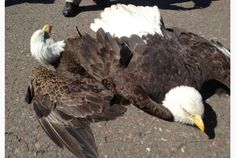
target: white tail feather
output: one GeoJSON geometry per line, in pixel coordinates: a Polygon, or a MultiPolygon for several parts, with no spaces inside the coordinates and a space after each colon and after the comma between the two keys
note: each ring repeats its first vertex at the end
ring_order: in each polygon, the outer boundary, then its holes
{"type": "Polygon", "coordinates": [[[151,7],[147,6],[137,6],[131,5],[117,4],[105,9],[101,14],[101,18],[97,19],[95,19],[93,23],[89,27],[95,32],[100,28],[102,28],[105,32],[109,32],[112,36],[119,37],[119,38],[123,36],[129,37],[133,34],[135,34],[141,37],[144,35],[157,33],[161,35],[162,35],[161,28],[160,30],[161,23],[160,19],[161,19],[160,13],[158,7],[156,6],[151,7]]]}

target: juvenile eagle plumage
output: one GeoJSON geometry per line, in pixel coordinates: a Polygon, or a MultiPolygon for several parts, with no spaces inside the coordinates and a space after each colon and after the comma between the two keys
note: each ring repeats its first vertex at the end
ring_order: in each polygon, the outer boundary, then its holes
{"type": "Polygon", "coordinates": [[[89,157],[98,158],[99,156],[92,130],[90,127],[90,123],[96,121],[107,121],[123,115],[126,111],[126,108],[121,100],[118,96],[114,96],[112,92],[106,89],[92,78],[89,77],[79,76],[73,78],[64,76],[54,71],[48,69],[42,66],[38,66],[32,70],[32,78],[30,86],[28,88],[26,98],[27,103],[33,102],[34,109],[37,115],[39,122],[47,135],[61,148],[65,147],[78,157],[82,158],[89,157]]]}

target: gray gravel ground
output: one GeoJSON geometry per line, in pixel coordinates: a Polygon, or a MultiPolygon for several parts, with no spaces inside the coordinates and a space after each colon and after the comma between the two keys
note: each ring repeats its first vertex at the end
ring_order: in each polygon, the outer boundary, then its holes
{"type": "MultiPolygon", "coordinates": [[[[62,14],[62,9],[64,6],[64,1],[26,0],[21,0],[16,3],[6,6],[5,10],[6,22],[5,20],[6,64],[6,105],[5,109],[6,113],[6,134],[5,151],[8,158],[29,158],[33,157],[46,158],[60,158],[73,157],[73,155],[66,150],[61,150],[54,144],[50,140],[43,131],[37,121],[32,107],[24,102],[25,91],[30,80],[31,70],[38,63],[30,56],[29,47],[31,34],[36,30],[40,28],[46,23],[54,24],[53,33],[54,38],[59,40],[77,34],[75,28],[76,24],[82,32],[86,32],[93,34],[89,29],[89,24],[99,15],[100,11],[92,7],[83,7],[84,11],[73,18],[65,18],[62,14]]],[[[101,158],[161,158],[165,157],[182,158],[206,158],[210,157],[225,158],[230,156],[230,98],[227,94],[218,95],[216,94],[207,100],[209,110],[211,114],[209,118],[208,126],[213,127],[208,134],[202,133],[196,128],[175,123],[166,122],[148,115],[140,111],[133,107],[130,107],[125,116],[111,122],[105,122],[93,124],[92,125],[99,150],[101,158]],[[212,139],[209,140],[209,134],[212,139]]],[[[160,6],[165,24],[170,27],[177,26],[201,35],[208,39],[214,39],[220,41],[229,48],[230,24],[230,17],[229,13],[230,1],[226,0],[213,1],[208,7],[201,9],[182,9],[180,7],[192,8],[194,2],[185,0],[183,3],[172,4],[168,6],[167,3],[180,2],[180,0],[168,0],[165,4],[160,6]],[[181,10],[178,10],[172,5],[177,5],[181,10]]],[[[91,0],[82,2],[82,6],[90,6],[95,4],[91,0]]]]}

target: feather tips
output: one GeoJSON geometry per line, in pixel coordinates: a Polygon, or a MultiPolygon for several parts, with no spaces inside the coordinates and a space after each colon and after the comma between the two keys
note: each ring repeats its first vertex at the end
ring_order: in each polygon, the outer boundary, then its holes
{"type": "Polygon", "coordinates": [[[117,4],[105,9],[101,14],[99,19],[95,19],[94,21],[95,22],[90,25],[90,27],[95,33],[100,28],[104,29],[106,31],[104,32],[109,32],[112,36],[119,37],[119,38],[123,36],[129,37],[133,34],[135,34],[141,37],[144,35],[157,33],[161,35],[162,35],[161,28],[160,30],[161,23],[160,19],[161,19],[158,7],[157,6],[151,7],[145,6],[137,6],[131,5],[117,4]]]}
{"type": "Polygon", "coordinates": [[[38,115],[39,122],[47,135],[52,139],[52,141],[62,148],[65,146],[67,148],[75,155],[82,158],[89,157],[99,158],[94,137],[91,129],[89,125],[89,120],[102,121],[108,121],[124,114],[126,108],[121,105],[112,105],[113,99],[114,99],[113,95],[110,91],[102,89],[102,86],[93,79],[84,77],[67,78],[67,77],[47,69],[42,66],[39,66],[33,70],[32,88],[30,85],[27,91],[28,95],[33,94],[33,104],[37,117],[38,115]]]}
{"type": "MultiPolygon", "coordinates": [[[[72,153],[78,157],[84,158],[86,157],[90,157],[99,158],[96,145],[94,137],[92,133],[92,131],[87,121],[82,119],[78,119],[65,123],[58,119],[60,117],[56,112],[52,112],[49,116],[38,117],[40,123],[46,134],[50,137],[52,141],[60,147],[62,148],[67,147],[72,153]]],[[[38,105],[35,105],[35,110],[37,109],[36,106],[38,105]]]]}

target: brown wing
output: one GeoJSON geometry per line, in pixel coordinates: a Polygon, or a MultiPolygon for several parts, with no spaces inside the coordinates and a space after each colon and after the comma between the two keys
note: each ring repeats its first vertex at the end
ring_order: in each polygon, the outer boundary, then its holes
{"type": "MultiPolygon", "coordinates": [[[[146,93],[152,100],[160,104],[164,98],[166,92],[167,92],[173,87],[178,86],[180,82],[186,83],[186,84],[190,82],[188,78],[187,79],[188,72],[185,67],[184,62],[183,56],[179,55],[177,51],[173,49],[169,46],[168,42],[163,39],[163,37],[157,36],[158,37],[152,36],[153,37],[148,36],[146,40],[149,40],[145,43],[137,42],[136,46],[132,48],[133,56],[127,68],[127,71],[132,74],[135,79],[137,83],[146,93]]],[[[136,36],[133,40],[131,36],[130,40],[133,44],[136,41],[141,41],[136,36]]]]}
{"type": "Polygon", "coordinates": [[[34,96],[37,100],[41,100],[42,106],[46,105],[45,109],[51,110],[56,109],[62,111],[67,114],[75,117],[79,117],[84,118],[91,115],[98,113],[102,113],[105,106],[110,106],[110,103],[113,97],[113,93],[103,88],[101,84],[94,80],[89,78],[80,77],[71,78],[67,78],[45,68],[40,66],[33,70],[33,78],[32,83],[34,90],[34,96]]]}
{"type": "Polygon", "coordinates": [[[98,157],[97,149],[93,135],[88,120],[92,119],[99,120],[108,120],[113,119],[124,114],[127,109],[123,106],[118,106],[119,102],[114,101],[113,95],[109,90],[104,90],[102,86],[89,78],[80,77],[72,78],[67,78],[55,72],[49,70],[41,66],[39,66],[33,70],[32,86],[27,87],[26,101],[30,104],[33,99],[34,108],[40,123],[47,134],[58,146],[63,147],[65,146],[78,157],[98,157]]]}
{"type": "Polygon", "coordinates": [[[199,64],[200,64],[202,69],[205,69],[206,73],[208,73],[209,77],[209,79],[212,79],[217,80],[229,87],[230,81],[230,53],[228,49],[223,46],[220,42],[210,41],[200,36],[190,32],[184,31],[180,29],[174,27],[171,31],[176,35],[181,44],[182,49],[185,50],[187,59],[188,58],[195,58],[199,64]]]}
{"type": "Polygon", "coordinates": [[[106,120],[106,121],[114,119],[119,116],[122,116],[126,111],[126,107],[122,104],[129,104],[124,102],[123,103],[123,98],[119,97],[116,96],[118,95],[112,95],[114,94],[110,91],[102,88],[104,87],[99,84],[83,83],[77,83],[71,82],[73,83],[67,84],[68,92],[67,90],[63,93],[60,95],[64,96],[59,98],[56,104],[56,109],[62,111],[68,115],[78,118],[78,117],[83,118],[89,118],[97,120],[106,120]],[[78,91],[79,88],[79,93],[78,91]]]}
{"type": "Polygon", "coordinates": [[[97,39],[92,38],[92,37],[87,34],[84,35],[82,39],[82,44],[79,50],[77,50],[78,57],[81,61],[81,65],[85,68],[87,72],[97,80],[101,82],[103,79],[109,75],[109,71],[119,64],[120,54],[120,46],[118,42],[114,39],[113,39],[109,33],[105,33],[101,28],[97,33],[97,39]]]}
{"type": "Polygon", "coordinates": [[[94,137],[88,121],[85,119],[75,118],[72,116],[68,115],[63,112],[56,109],[51,109],[52,101],[48,98],[49,94],[43,97],[34,92],[34,89],[38,89],[30,85],[27,90],[26,99],[30,104],[33,98],[33,104],[38,120],[45,132],[51,139],[54,143],[58,145],[59,147],[64,148],[64,146],[70,150],[74,154],[79,158],[92,157],[96,158],[99,157],[98,154],[96,145],[94,137]]]}
{"type": "MultiPolygon", "coordinates": [[[[89,116],[91,117],[94,115],[101,114],[105,112],[106,112],[106,110],[113,108],[113,105],[110,105],[110,103],[113,98],[113,96],[109,95],[105,95],[105,97],[103,92],[100,92],[99,94],[91,92],[89,93],[80,93],[80,96],[76,98],[70,96],[74,94],[70,94],[69,100],[67,97],[64,97],[57,105],[56,109],[57,109],[75,117],[78,117],[85,118],[89,116]]],[[[123,106],[122,105],[118,105],[121,106],[123,109],[123,106]]]]}
{"type": "MultiPolygon", "coordinates": [[[[141,80],[136,81],[136,77],[131,75],[133,73],[125,73],[127,72],[124,68],[128,65],[127,63],[132,57],[130,49],[126,48],[130,46],[122,46],[121,42],[113,39],[109,33],[105,33],[101,30],[98,30],[97,35],[97,40],[94,39],[87,35],[83,37],[82,45],[78,51],[79,57],[81,61],[81,64],[86,70],[90,74],[105,85],[106,88],[110,90],[123,96],[131,101],[135,105],[139,108],[147,112],[152,115],[162,118],[166,120],[173,120],[173,116],[168,109],[153,101],[148,94],[143,89],[138,87],[141,80]],[[124,67],[122,69],[122,63],[124,67]],[[127,58],[125,57],[127,54],[127,58]]],[[[133,37],[130,43],[131,49],[135,49],[139,47],[140,43],[144,43],[139,38],[133,37]]],[[[140,71],[136,69],[137,70],[136,75],[140,71]]]]}
{"type": "Polygon", "coordinates": [[[45,117],[45,114],[49,112],[42,105],[41,105],[40,101],[34,101],[33,105],[36,113],[38,117],[39,122],[47,135],[51,138],[51,140],[59,146],[59,147],[64,148],[64,146],[70,150],[73,154],[80,158],[92,157],[97,158],[99,157],[98,154],[96,145],[94,137],[91,129],[88,122],[84,119],[76,119],[61,112],[56,110],[52,111],[47,115],[45,117]]]}
{"type": "Polygon", "coordinates": [[[78,57],[78,49],[79,51],[82,43],[82,37],[76,36],[78,37],[71,38],[67,38],[69,39],[65,40],[66,46],[60,58],[60,60],[57,67],[56,68],[57,73],[59,73],[67,77],[71,77],[74,78],[74,77],[82,75],[82,76],[89,77],[89,76],[85,70],[80,64],[80,60],[78,57]]]}

